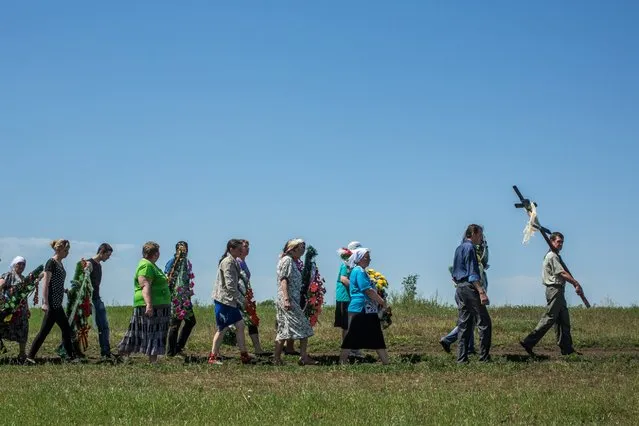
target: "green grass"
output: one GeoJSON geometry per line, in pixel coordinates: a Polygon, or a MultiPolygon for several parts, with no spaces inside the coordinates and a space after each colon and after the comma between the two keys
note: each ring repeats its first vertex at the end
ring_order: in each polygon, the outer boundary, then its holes
{"type": "MultiPolygon", "coordinates": [[[[327,307],[309,344],[310,351],[324,363],[320,366],[298,368],[293,357],[286,358],[287,365],[280,367],[269,365],[241,366],[236,357],[237,349],[224,346],[223,354],[234,358],[220,367],[205,364],[214,326],[211,308],[198,307],[196,314],[198,322],[187,348],[189,354],[197,355],[188,364],[175,359],[162,359],[158,365],[149,365],[144,357],[136,357],[130,365],[99,365],[96,333],[90,332],[89,364],[71,365],[55,363],[54,348],[59,341],[59,332],[55,329],[38,354],[47,362],[32,367],[8,365],[8,360],[17,355],[17,344],[7,342],[10,352],[0,360],[0,373],[3,380],[1,424],[138,424],[142,422],[170,424],[374,424],[477,424],[481,423],[558,424],[636,424],[639,414],[639,308],[571,309],[574,342],[582,356],[561,357],[550,332],[539,345],[538,351],[549,357],[544,361],[531,361],[519,347],[517,341],[533,328],[544,308],[508,307],[490,309],[494,324],[492,364],[483,364],[472,360],[469,365],[456,365],[453,355],[444,354],[437,340],[454,325],[456,311],[451,308],[426,303],[394,307],[394,323],[385,333],[392,361],[390,366],[369,362],[347,366],[335,365],[341,333],[332,327],[333,309],[327,307]]],[[[117,345],[127,327],[132,308],[115,307],[109,309],[113,347],[117,345]]],[[[262,342],[266,349],[272,350],[274,315],[273,307],[259,306],[262,342]]],[[[40,324],[41,312],[34,308],[30,333],[33,338],[40,324]]]]}

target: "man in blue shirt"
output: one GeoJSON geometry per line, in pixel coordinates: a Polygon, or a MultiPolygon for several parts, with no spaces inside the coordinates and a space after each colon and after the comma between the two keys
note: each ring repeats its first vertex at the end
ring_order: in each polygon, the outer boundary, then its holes
{"type": "Polygon", "coordinates": [[[459,316],[458,323],[459,331],[458,362],[468,362],[468,349],[470,337],[473,332],[473,324],[477,324],[480,340],[480,361],[489,361],[492,330],[491,319],[486,307],[490,303],[481,281],[481,276],[474,246],[481,243],[483,236],[483,229],[478,225],[472,224],[467,227],[464,241],[456,248],[453,266],[452,277],[457,285],[456,296],[458,302],[459,316]]]}

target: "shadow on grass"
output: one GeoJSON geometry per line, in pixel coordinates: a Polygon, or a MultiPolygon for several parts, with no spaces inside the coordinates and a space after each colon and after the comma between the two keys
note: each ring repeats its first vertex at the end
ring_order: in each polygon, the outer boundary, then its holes
{"type": "MultiPolygon", "coordinates": [[[[35,361],[37,365],[43,365],[47,364],[60,365],[64,363],[62,359],[58,357],[51,358],[36,358],[35,361]]],[[[26,363],[17,357],[5,357],[0,359],[0,365],[31,365],[26,363]]]]}
{"type": "Polygon", "coordinates": [[[518,354],[503,354],[502,356],[509,362],[520,363],[535,362],[546,361],[550,359],[550,357],[546,355],[540,355],[538,354],[534,356],[518,354]]]}
{"type": "MultiPolygon", "coordinates": [[[[339,355],[334,355],[320,354],[318,355],[311,355],[314,360],[318,362],[317,366],[330,366],[339,364],[339,355]]],[[[365,357],[349,357],[349,364],[375,364],[379,362],[377,356],[367,354],[365,357]]],[[[205,364],[209,361],[207,356],[187,356],[184,360],[184,364],[205,364]]],[[[251,364],[256,365],[270,365],[274,367],[273,356],[256,356],[251,364]]],[[[284,365],[296,365],[298,362],[298,357],[294,356],[283,356],[284,365]]],[[[416,356],[412,355],[405,355],[406,359],[411,361],[401,360],[405,362],[417,363],[422,361],[421,355],[416,356]]],[[[239,363],[239,357],[222,357],[222,362],[239,363]]]]}

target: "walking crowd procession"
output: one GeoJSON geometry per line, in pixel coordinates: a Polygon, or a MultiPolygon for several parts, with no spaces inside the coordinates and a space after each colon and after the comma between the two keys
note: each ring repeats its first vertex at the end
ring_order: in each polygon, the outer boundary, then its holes
{"type": "MultiPolygon", "coordinates": [[[[163,268],[158,265],[160,246],[151,240],[142,246],[141,258],[132,274],[133,306],[128,328],[112,352],[107,311],[101,298],[102,266],[112,256],[113,248],[107,243],[100,244],[94,257],[75,263],[71,281],[64,263],[72,249],[68,239],[51,241],[52,257],[27,274],[27,259],[18,255],[11,261],[8,271],[0,276],[0,351],[7,353],[6,341],[18,342],[17,362],[33,366],[41,347],[55,325],[60,328],[62,337],[57,352],[67,363],[83,362],[88,344],[88,333],[94,321],[100,350],[100,362],[127,362],[133,354],[147,356],[150,363],[157,363],[160,356],[184,358],[189,338],[197,324],[192,301],[195,283],[187,241],[179,241],[172,256],[163,268]],[[40,328],[27,350],[31,295],[35,306],[40,304],[44,314],[40,328]],[[68,280],[71,288],[64,288],[68,280]]],[[[309,344],[324,303],[325,285],[315,260],[317,252],[302,239],[291,239],[286,242],[274,267],[275,321],[274,352],[265,351],[260,340],[260,323],[247,260],[250,249],[249,240],[230,239],[216,266],[216,277],[212,287],[213,308],[211,312],[216,328],[211,338],[211,350],[205,357],[210,365],[221,365],[225,359],[220,353],[223,343],[230,341],[238,346],[241,364],[254,364],[257,358],[268,357],[275,366],[284,364],[283,354],[297,354],[299,366],[319,364],[309,353],[309,344]],[[253,351],[249,353],[247,341],[251,342],[253,351]],[[296,340],[300,351],[294,350],[296,340]]],[[[388,303],[386,277],[370,267],[373,261],[371,251],[356,240],[337,250],[341,263],[337,274],[334,326],[341,330],[341,347],[334,349],[341,365],[363,356],[362,350],[375,351],[382,365],[390,362],[383,330],[391,324],[392,311],[388,303]]],[[[482,226],[472,224],[467,227],[455,252],[450,270],[458,311],[458,318],[451,332],[438,340],[444,351],[451,352],[451,346],[458,341],[456,362],[465,363],[477,352],[479,361],[489,362],[493,329],[487,291],[488,247],[482,226]],[[479,345],[475,345],[474,332],[478,329],[479,345]]],[[[558,345],[563,356],[574,353],[570,330],[570,319],[564,291],[566,282],[573,285],[577,294],[583,297],[581,286],[567,270],[559,254],[563,247],[564,235],[555,231],[548,236],[549,250],[542,262],[542,281],[546,291],[547,311],[533,331],[519,342],[526,352],[534,357],[533,348],[551,327],[555,326],[558,345]]]]}

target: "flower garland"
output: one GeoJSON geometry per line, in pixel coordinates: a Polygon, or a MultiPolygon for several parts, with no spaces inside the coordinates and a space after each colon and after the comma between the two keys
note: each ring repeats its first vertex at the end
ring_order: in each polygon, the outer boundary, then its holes
{"type": "Polygon", "coordinates": [[[33,301],[37,306],[38,302],[39,282],[40,276],[44,270],[44,266],[40,265],[29,274],[19,283],[13,287],[13,292],[6,298],[0,296],[0,316],[5,322],[9,322],[18,318],[25,312],[30,316],[30,312],[27,305],[27,300],[30,294],[35,292],[33,301]]]}
{"type": "Polygon", "coordinates": [[[324,303],[324,294],[326,293],[325,282],[324,278],[320,274],[316,267],[313,279],[309,286],[308,295],[308,302],[306,306],[305,312],[313,328],[318,323],[318,318],[322,311],[322,307],[324,303]]]}
{"type": "Polygon", "coordinates": [[[304,312],[313,328],[316,325],[324,303],[324,294],[326,293],[325,282],[320,274],[314,259],[318,253],[314,247],[309,246],[306,253],[302,275],[302,280],[303,286],[302,293],[305,297],[306,305],[305,303],[304,312]]]}
{"type": "Polygon", "coordinates": [[[244,302],[241,307],[245,324],[248,326],[259,326],[260,319],[257,314],[257,307],[253,292],[248,275],[245,270],[240,267],[241,272],[240,275],[240,279],[244,286],[244,292],[242,292],[242,288],[239,289],[244,298],[244,302]]]}
{"type": "MultiPolygon", "coordinates": [[[[388,295],[388,291],[387,289],[389,284],[385,276],[379,272],[372,269],[368,269],[367,272],[369,277],[371,281],[374,285],[376,289],[379,296],[386,302],[388,295]]],[[[385,328],[389,327],[392,323],[392,311],[391,307],[386,307],[378,312],[378,314],[382,323],[382,327],[385,328]]]]}
{"type": "Polygon", "coordinates": [[[88,348],[88,333],[91,328],[90,318],[92,314],[92,299],[93,287],[91,282],[90,275],[92,268],[91,263],[82,258],[76,265],[74,277],[67,295],[68,299],[66,312],[71,328],[76,340],[80,345],[81,350],[84,351],[88,348]]]}
{"type": "Polygon", "coordinates": [[[194,316],[191,298],[194,294],[193,289],[195,285],[194,280],[195,276],[192,271],[192,264],[186,257],[186,247],[179,245],[175,256],[174,262],[167,278],[172,297],[172,318],[182,320],[194,316]]]}

